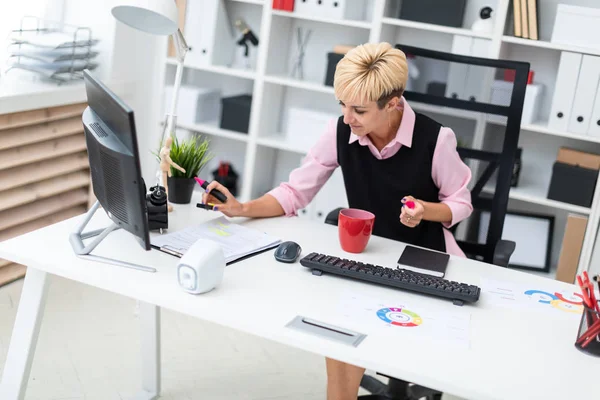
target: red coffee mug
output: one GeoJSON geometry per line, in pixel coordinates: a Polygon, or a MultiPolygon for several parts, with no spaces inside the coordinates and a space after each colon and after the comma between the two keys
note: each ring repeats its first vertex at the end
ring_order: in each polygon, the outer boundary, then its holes
{"type": "Polygon", "coordinates": [[[374,223],[375,217],[373,213],[364,210],[349,208],[340,210],[338,217],[338,227],[340,244],[343,250],[352,253],[360,253],[365,249],[371,235],[374,223]]]}

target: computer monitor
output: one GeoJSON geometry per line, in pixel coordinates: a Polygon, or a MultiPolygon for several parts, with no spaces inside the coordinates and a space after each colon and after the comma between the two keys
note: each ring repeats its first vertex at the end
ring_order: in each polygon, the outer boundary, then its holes
{"type": "Polygon", "coordinates": [[[142,178],[133,110],[100,81],[89,73],[86,69],[83,73],[88,105],[83,113],[82,118],[91,172],[92,187],[97,200],[78,230],[71,235],[70,240],[75,251],[78,255],[113,264],[139,268],[140,266],[89,254],[111,230],[122,228],[131,233],[145,250],[150,250],[149,227],[146,203],[146,189],[142,178]],[[105,229],[82,234],[83,229],[100,205],[114,224],[105,229]],[[99,236],[86,247],[82,240],[94,236],[99,236]]]}

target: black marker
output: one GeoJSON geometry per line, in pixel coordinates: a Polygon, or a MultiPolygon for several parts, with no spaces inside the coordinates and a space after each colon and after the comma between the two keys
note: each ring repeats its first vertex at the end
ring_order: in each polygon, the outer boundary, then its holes
{"type": "Polygon", "coordinates": [[[202,208],[208,210],[216,210],[217,208],[217,206],[211,203],[206,204],[202,203],[197,203],[196,207],[198,208],[202,208]]]}
{"type": "MultiPolygon", "coordinates": [[[[217,189],[213,189],[210,193],[212,195],[216,198],[223,203],[227,203],[227,198],[222,192],[217,189]]],[[[201,187],[205,189],[208,187],[208,182],[198,178],[199,177],[194,177],[194,178],[201,187]]]]}

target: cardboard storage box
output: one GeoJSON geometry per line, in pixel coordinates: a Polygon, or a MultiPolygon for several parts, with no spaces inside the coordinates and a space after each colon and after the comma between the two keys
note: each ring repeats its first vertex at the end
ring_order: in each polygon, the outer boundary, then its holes
{"type": "Polygon", "coordinates": [[[559,150],[557,157],[557,161],[567,164],[595,170],[600,170],[600,155],[591,153],[584,152],[563,147],[562,146],[559,150]]]}
{"type": "Polygon", "coordinates": [[[584,216],[569,214],[567,220],[561,248],[556,276],[556,280],[566,282],[571,284],[575,283],[575,279],[584,238],[588,219],[584,216]]]}

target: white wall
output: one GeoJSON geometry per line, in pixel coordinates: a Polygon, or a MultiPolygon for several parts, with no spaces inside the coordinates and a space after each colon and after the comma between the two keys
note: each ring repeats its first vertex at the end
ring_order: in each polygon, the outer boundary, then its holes
{"type": "Polygon", "coordinates": [[[164,58],[167,50],[167,38],[148,34],[134,30],[120,23],[116,23],[114,49],[110,74],[110,80],[120,84],[124,83],[130,88],[122,99],[134,110],[138,139],[138,145],[142,168],[142,174],[147,183],[154,182],[157,164],[151,152],[155,151],[162,132],[160,122],[165,118],[162,109],[162,87],[165,65],[164,58]]]}
{"type": "Polygon", "coordinates": [[[95,60],[99,62],[99,66],[94,72],[97,77],[104,81],[109,77],[112,60],[112,52],[114,41],[114,34],[116,22],[110,12],[112,5],[118,2],[115,0],[104,0],[100,1],[86,0],[65,0],[63,14],[64,18],[63,23],[89,27],[92,32],[92,37],[99,39],[99,43],[95,46],[95,50],[100,53],[95,60]]]}
{"type": "Polygon", "coordinates": [[[100,40],[97,49],[100,53],[96,59],[100,65],[93,73],[121,96],[124,101],[134,109],[143,176],[147,183],[154,180],[156,164],[151,153],[161,134],[159,123],[163,118],[160,108],[161,103],[160,98],[164,72],[164,59],[167,49],[167,38],[152,35],[137,31],[122,24],[114,19],[110,11],[113,6],[122,2],[118,0],[64,0],[64,22],[88,26],[92,29],[92,35],[100,40]]]}
{"type": "MultiPolygon", "coordinates": [[[[13,1],[5,0],[0,3],[2,7],[0,14],[0,78],[3,74],[6,66],[7,52],[7,39],[11,31],[20,28],[21,21],[24,16],[31,16],[60,22],[62,19],[64,0],[25,0],[13,1]]],[[[25,22],[32,23],[32,18],[25,22]]]]}

